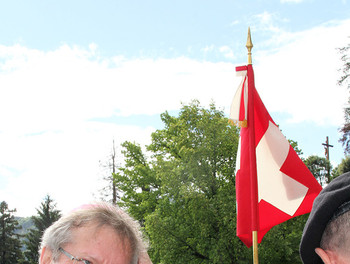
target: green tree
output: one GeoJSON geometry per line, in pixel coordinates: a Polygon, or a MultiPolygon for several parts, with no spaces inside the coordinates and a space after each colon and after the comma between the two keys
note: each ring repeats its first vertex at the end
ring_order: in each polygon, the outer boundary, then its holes
{"type": "Polygon", "coordinates": [[[299,147],[297,142],[293,140],[290,139],[288,140],[290,144],[293,148],[296,153],[300,156],[301,155],[303,155],[303,153],[301,149],[299,147]]]}
{"type": "MultiPolygon", "coordinates": [[[[350,44],[346,45],[348,46],[338,49],[341,55],[341,60],[343,64],[342,68],[341,69],[341,74],[342,74],[339,80],[338,79],[338,83],[341,87],[345,85],[349,90],[350,83],[349,81],[350,71],[350,53],[349,55],[350,48],[350,44]]],[[[344,119],[345,121],[343,126],[339,129],[342,135],[342,136],[339,141],[343,144],[345,154],[350,154],[350,107],[347,105],[344,109],[344,119]]],[[[349,106],[350,102],[350,97],[348,100],[349,106]]]]}
{"type": "Polygon", "coordinates": [[[143,226],[146,216],[154,211],[155,209],[160,192],[160,181],[157,177],[151,163],[143,152],[140,145],[126,141],[122,145],[123,149],[122,152],[125,158],[125,165],[118,170],[114,175],[116,186],[122,193],[119,204],[122,207],[128,208],[130,214],[140,221],[143,226]]]}
{"type": "Polygon", "coordinates": [[[346,156],[346,157],[342,159],[341,163],[332,171],[332,179],[336,177],[340,176],[340,175],[350,171],[350,156],[346,156]]]}
{"type": "Polygon", "coordinates": [[[20,236],[15,231],[20,228],[18,222],[15,218],[13,214],[16,210],[15,209],[11,210],[8,208],[8,204],[4,201],[0,205],[0,264],[6,264],[21,263],[23,255],[22,256],[21,247],[20,236]]]}
{"type": "Polygon", "coordinates": [[[323,185],[329,183],[331,179],[331,175],[330,173],[332,169],[332,166],[330,162],[325,158],[314,155],[312,155],[307,158],[304,162],[308,168],[321,185],[323,185]]]}
{"type": "Polygon", "coordinates": [[[145,229],[150,238],[151,256],[154,263],[240,263],[245,263],[250,254],[250,250],[246,248],[235,235],[236,222],[235,201],[235,183],[234,172],[238,141],[238,129],[229,124],[222,111],[217,110],[213,103],[208,110],[201,107],[197,101],[193,101],[190,105],[183,105],[178,117],[171,116],[167,111],[160,116],[164,124],[164,129],[158,130],[152,134],[152,142],[147,148],[147,156],[139,145],[128,142],[124,143],[125,166],[116,177],[118,184],[122,186],[125,193],[122,198],[124,203],[134,217],[143,221],[145,229]]]}
{"type": "Polygon", "coordinates": [[[41,239],[42,235],[46,228],[52,225],[51,224],[59,219],[61,215],[59,210],[56,209],[56,205],[48,194],[44,199],[44,200],[41,204],[39,209],[36,209],[37,213],[37,216],[32,216],[32,220],[34,224],[34,228],[30,229],[28,233],[27,233],[25,237],[26,239],[24,243],[26,247],[26,251],[24,253],[27,263],[34,264],[38,263],[39,256],[38,252],[41,239]]]}
{"type": "Polygon", "coordinates": [[[156,172],[162,180],[162,196],[167,197],[162,199],[156,211],[148,217],[147,228],[153,242],[157,240],[157,249],[160,253],[160,261],[164,263],[235,263],[239,254],[243,260],[245,255],[238,253],[243,249],[241,243],[234,238],[236,224],[235,219],[235,185],[234,172],[238,141],[238,132],[237,128],[229,124],[222,111],[217,110],[213,104],[207,109],[202,108],[196,100],[187,106],[183,106],[178,117],[170,116],[167,112],[161,115],[162,120],[165,125],[165,129],[156,131],[152,136],[152,144],[147,148],[153,152],[153,156],[157,161],[156,172]]]}

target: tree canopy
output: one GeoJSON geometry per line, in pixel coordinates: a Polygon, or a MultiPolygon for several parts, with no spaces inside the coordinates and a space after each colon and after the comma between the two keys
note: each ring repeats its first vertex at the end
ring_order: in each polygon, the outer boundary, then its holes
{"type": "Polygon", "coordinates": [[[183,106],[178,117],[171,116],[167,111],[160,116],[165,128],[158,130],[152,134],[152,143],[143,150],[137,143],[126,142],[122,143],[125,160],[125,165],[116,176],[116,181],[119,187],[125,193],[121,199],[120,204],[128,209],[131,214],[142,222],[150,239],[152,256],[154,263],[237,263],[237,259],[244,259],[243,250],[243,244],[235,238],[235,213],[234,172],[239,132],[237,128],[229,124],[222,111],[217,110],[213,104],[207,109],[200,106],[198,101],[194,101],[190,104],[183,106]]]}
{"type": "Polygon", "coordinates": [[[18,222],[15,218],[13,214],[17,210],[13,209],[13,210],[9,209],[8,204],[4,201],[0,203],[0,264],[8,264],[19,263],[23,260],[22,257],[20,235],[16,234],[16,230],[20,228],[18,222]]]}
{"type": "Polygon", "coordinates": [[[34,224],[34,228],[30,229],[28,233],[27,233],[25,237],[26,239],[24,243],[26,247],[26,251],[24,253],[27,263],[34,264],[38,263],[39,255],[39,247],[43,233],[52,223],[59,219],[61,215],[59,210],[56,209],[56,205],[48,194],[44,199],[44,200],[41,204],[39,209],[36,209],[37,213],[37,216],[31,216],[34,224]]]}
{"type": "MultiPolygon", "coordinates": [[[[350,84],[349,79],[350,81],[349,75],[350,77],[350,57],[349,53],[350,49],[350,44],[346,45],[348,46],[338,49],[341,55],[341,60],[343,64],[342,68],[340,69],[341,73],[341,75],[337,83],[341,86],[345,86],[349,89],[350,84]]],[[[350,154],[350,107],[346,106],[344,109],[344,125],[339,129],[342,135],[339,141],[343,144],[345,154],[350,154]]],[[[348,98],[348,103],[350,103],[350,98],[348,98]]]]}
{"type": "MultiPolygon", "coordinates": [[[[251,262],[252,254],[251,249],[246,248],[236,235],[235,163],[239,137],[239,129],[233,125],[229,123],[223,112],[217,109],[213,103],[208,109],[201,106],[198,101],[194,101],[189,104],[183,105],[177,117],[165,112],[160,116],[164,125],[163,129],[156,130],[152,135],[152,140],[150,145],[143,147],[134,142],[126,142],[122,143],[125,163],[115,174],[115,181],[122,194],[119,203],[122,207],[126,208],[133,217],[140,221],[149,239],[150,247],[149,253],[154,263],[246,263],[251,262]]],[[[263,252],[259,258],[262,263],[300,263],[298,248],[302,230],[306,220],[306,215],[286,222],[270,230],[260,247],[263,252]]],[[[293,142],[296,148],[297,143],[293,142]]]]}
{"type": "Polygon", "coordinates": [[[312,155],[307,158],[306,158],[304,162],[308,168],[321,185],[325,185],[331,181],[331,176],[330,172],[332,168],[330,161],[325,158],[314,155],[312,155]]]}

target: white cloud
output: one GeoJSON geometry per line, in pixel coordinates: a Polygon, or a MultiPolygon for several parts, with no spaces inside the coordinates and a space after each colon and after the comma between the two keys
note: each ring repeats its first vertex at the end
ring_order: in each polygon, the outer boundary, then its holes
{"type": "Polygon", "coordinates": [[[282,18],[277,14],[275,13],[271,13],[267,11],[262,12],[262,13],[252,16],[250,22],[248,23],[255,26],[251,27],[257,32],[268,32],[269,35],[278,34],[279,34],[283,31],[281,25],[280,27],[281,23],[287,22],[286,21],[286,19],[282,18]]]}
{"type": "Polygon", "coordinates": [[[212,52],[214,49],[214,45],[210,45],[209,47],[207,44],[207,46],[201,49],[204,54],[209,53],[207,52],[212,52]]]}
{"type": "Polygon", "coordinates": [[[145,128],[93,122],[93,118],[110,117],[114,115],[160,114],[166,110],[180,109],[182,101],[186,103],[193,99],[198,99],[204,104],[209,104],[213,98],[219,105],[230,104],[226,96],[232,94],[233,72],[233,64],[201,62],[182,57],[174,59],[128,59],[121,57],[102,59],[97,56],[99,50],[93,45],[87,50],[81,48],[64,45],[56,50],[44,52],[19,46],[8,47],[0,46],[1,71],[0,76],[1,89],[0,106],[0,143],[2,147],[0,154],[0,171],[5,172],[1,176],[4,183],[0,190],[0,196],[9,203],[10,208],[17,208],[20,215],[31,214],[46,194],[50,194],[57,201],[60,208],[69,208],[73,205],[88,201],[96,190],[96,182],[100,174],[99,161],[108,157],[113,138],[118,144],[126,140],[136,141],[143,145],[149,143],[152,127],[145,128]]]}
{"type": "Polygon", "coordinates": [[[296,122],[307,121],[311,120],[319,124],[323,124],[340,125],[343,121],[343,108],[348,98],[348,94],[344,87],[339,87],[336,82],[340,76],[338,70],[341,64],[339,54],[336,49],[345,46],[349,39],[346,32],[350,25],[350,20],[345,21],[336,22],[314,28],[306,31],[293,34],[280,34],[281,39],[285,36],[289,39],[289,43],[279,47],[278,52],[274,53],[258,53],[256,57],[256,84],[261,95],[265,103],[270,111],[283,111],[291,115],[291,121],[296,122]]]}
{"type": "MultiPolygon", "coordinates": [[[[110,58],[99,58],[97,45],[93,44],[87,49],[64,45],[57,49],[47,52],[31,49],[21,46],[0,46],[0,84],[1,88],[0,105],[0,164],[1,180],[0,196],[6,201],[11,201],[10,208],[17,208],[20,216],[31,214],[48,192],[57,201],[60,208],[71,208],[92,199],[100,173],[99,161],[107,157],[111,148],[113,139],[118,143],[129,140],[138,142],[142,145],[147,144],[154,128],[92,122],[93,118],[110,117],[114,115],[127,116],[141,114],[153,115],[169,110],[179,109],[182,102],[187,103],[192,99],[199,99],[202,104],[207,105],[213,99],[218,107],[224,107],[226,112],[240,80],[235,76],[233,64],[199,61],[183,57],[171,59],[128,59],[122,56],[110,58]]],[[[340,60],[335,48],[344,46],[348,39],[346,33],[350,25],[350,20],[321,26],[304,32],[292,33],[276,30],[270,41],[279,45],[269,45],[269,50],[263,51],[256,46],[253,50],[253,61],[255,69],[257,88],[270,113],[275,111],[289,113],[292,122],[313,121],[322,124],[338,125],[343,121],[342,108],[347,99],[348,93],[336,85],[340,60]]],[[[265,13],[266,26],[271,22],[269,15],[265,13]]],[[[225,46],[221,51],[230,54],[232,50],[225,46]]],[[[208,52],[215,48],[207,46],[208,52]]]]}
{"type": "Polygon", "coordinates": [[[73,126],[90,118],[111,116],[116,113],[121,115],[140,114],[154,114],[173,109],[178,109],[181,101],[193,98],[198,98],[208,102],[211,95],[210,89],[217,89],[218,85],[225,88],[227,81],[231,78],[228,74],[233,68],[229,63],[220,63],[200,62],[185,58],[151,60],[153,59],[141,59],[127,60],[122,57],[117,57],[107,60],[99,60],[89,51],[63,46],[57,50],[46,53],[30,50],[25,54],[6,60],[3,66],[6,70],[0,74],[0,81],[2,85],[3,95],[0,99],[0,119],[3,125],[2,129],[32,133],[36,133],[48,129],[58,129],[64,126],[73,126]],[[205,92],[202,87],[206,87],[205,92]],[[37,56],[33,56],[36,52],[37,56]]]}
{"type": "Polygon", "coordinates": [[[233,50],[228,46],[223,46],[219,48],[219,51],[224,54],[225,58],[231,59],[233,60],[235,58],[233,50]]]}
{"type": "Polygon", "coordinates": [[[59,209],[68,210],[93,200],[93,195],[97,193],[102,176],[99,161],[106,161],[111,152],[113,139],[118,144],[125,140],[136,141],[143,145],[149,143],[149,134],[155,130],[151,127],[141,128],[134,126],[119,126],[115,124],[105,124],[87,123],[78,128],[72,129],[67,128],[62,133],[49,132],[35,136],[20,136],[2,135],[1,140],[2,147],[0,168],[10,166],[17,169],[7,174],[7,181],[0,191],[0,195],[4,201],[10,201],[9,208],[17,208],[19,216],[32,215],[46,194],[50,194],[57,202],[59,209]]]}

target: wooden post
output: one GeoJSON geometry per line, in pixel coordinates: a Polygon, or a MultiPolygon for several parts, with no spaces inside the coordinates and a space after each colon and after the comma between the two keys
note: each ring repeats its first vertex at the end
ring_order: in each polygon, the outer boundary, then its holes
{"type": "Polygon", "coordinates": [[[253,231],[252,233],[253,239],[253,262],[254,264],[258,264],[258,240],[257,231],[253,231]]]}
{"type": "MultiPolygon", "coordinates": [[[[327,135],[326,139],[326,143],[322,143],[323,146],[324,144],[325,151],[325,155],[327,160],[329,161],[329,148],[334,146],[329,144],[329,139],[327,135]]],[[[330,181],[330,166],[328,166],[327,177],[328,184],[330,181]]]]}
{"type": "Polygon", "coordinates": [[[329,147],[333,147],[334,146],[329,144],[329,139],[327,135],[326,139],[326,143],[323,143],[321,144],[325,146],[325,155],[327,160],[329,161],[329,147]]]}

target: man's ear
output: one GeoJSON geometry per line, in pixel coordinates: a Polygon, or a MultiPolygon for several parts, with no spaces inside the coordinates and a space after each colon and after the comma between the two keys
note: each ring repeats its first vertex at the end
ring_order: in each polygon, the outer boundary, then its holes
{"type": "Polygon", "coordinates": [[[331,261],[331,257],[330,254],[329,256],[327,252],[320,248],[316,248],[315,251],[325,264],[329,264],[333,263],[331,261]]]}
{"type": "Polygon", "coordinates": [[[40,260],[39,264],[50,264],[52,259],[52,251],[49,249],[45,247],[44,247],[41,252],[40,259],[40,260]]]}

